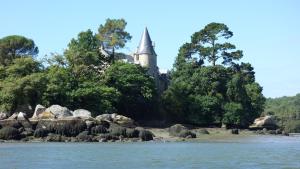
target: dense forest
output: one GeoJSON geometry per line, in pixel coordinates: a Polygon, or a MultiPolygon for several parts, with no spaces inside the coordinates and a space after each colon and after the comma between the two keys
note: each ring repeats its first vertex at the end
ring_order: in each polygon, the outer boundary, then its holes
{"type": "Polygon", "coordinates": [[[224,23],[211,23],[191,36],[191,41],[184,44],[180,48],[170,75],[170,85],[165,92],[159,95],[153,78],[147,74],[147,69],[137,65],[116,60],[117,50],[123,48],[132,36],[125,30],[127,22],[123,19],[107,19],[106,23],[99,26],[98,32],[94,33],[90,30],[81,32],[71,40],[63,54],[53,54],[42,59],[38,55],[38,48],[34,41],[23,36],[13,35],[0,39],[0,111],[10,113],[20,110],[25,104],[33,107],[37,104],[42,104],[46,106],[57,104],[73,109],[82,108],[89,110],[95,115],[106,113],[118,113],[139,120],[163,120],[207,126],[224,124],[237,127],[247,127],[257,117],[262,113],[265,99],[262,93],[262,88],[255,80],[255,72],[250,63],[239,62],[243,55],[242,50],[237,50],[235,45],[227,41],[234,35],[224,23]],[[106,57],[101,53],[100,48],[110,51],[110,56],[106,57]]]}
{"type": "Polygon", "coordinates": [[[295,95],[297,96],[287,97],[273,98],[269,98],[266,100],[265,109],[263,114],[268,115],[273,115],[277,118],[278,123],[282,128],[286,128],[288,131],[293,132],[300,132],[300,94],[295,95]]]}

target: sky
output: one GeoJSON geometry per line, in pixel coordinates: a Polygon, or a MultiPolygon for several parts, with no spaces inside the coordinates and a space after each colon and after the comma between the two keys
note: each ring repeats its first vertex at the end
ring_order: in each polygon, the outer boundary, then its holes
{"type": "Polygon", "coordinates": [[[212,0],[208,1],[200,0],[144,0],[114,0],[110,1],[90,0],[53,0],[49,1],[33,0],[0,0],[0,38],[10,35],[21,35],[34,40],[39,49],[39,58],[52,53],[63,53],[71,39],[76,37],[79,32],[90,29],[96,33],[100,24],[104,24],[107,18],[115,19],[124,18],[128,23],[126,29],[133,37],[122,52],[130,53],[135,51],[145,27],[147,27],[152,40],[155,44],[155,49],[158,56],[158,66],[162,69],[171,69],[180,46],[185,42],[189,42],[192,34],[212,22],[225,23],[235,35],[229,40],[245,53],[241,61],[251,63],[256,73],[256,80],[263,88],[263,94],[268,97],[292,96],[300,92],[300,1],[296,0],[246,0],[242,1],[236,0],[212,0]]]}

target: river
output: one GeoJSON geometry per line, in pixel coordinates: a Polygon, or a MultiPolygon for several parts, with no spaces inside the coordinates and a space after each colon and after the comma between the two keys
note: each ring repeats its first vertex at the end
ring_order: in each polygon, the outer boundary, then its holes
{"type": "Polygon", "coordinates": [[[286,169],[300,168],[300,137],[262,136],[254,136],[247,138],[209,141],[201,142],[153,142],[123,143],[0,143],[0,169],[92,169],[96,168],[107,169],[135,169],[151,168],[156,169],[160,168],[171,169],[187,169],[191,168],[196,169],[202,168],[231,169],[237,168],[248,169],[275,169],[279,168],[286,169]]]}

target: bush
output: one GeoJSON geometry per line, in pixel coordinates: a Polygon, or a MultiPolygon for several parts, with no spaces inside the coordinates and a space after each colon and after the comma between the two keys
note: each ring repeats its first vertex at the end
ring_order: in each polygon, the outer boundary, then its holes
{"type": "Polygon", "coordinates": [[[9,140],[13,139],[16,140],[20,139],[20,135],[19,131],[15,128],[11,127],[3,127],[0,131],[0,139],[9,140]]]}
{"type": "Polygon", "coordinates": [[[288,133],[300,133],[300,120],[292,120],[290,121],[289,121],[285,124],[284,131],[288,133]]]}
{"type": "Polygon", "coordinates": [[[40,138],[41,137],[46,137],[48,135],[49,131],[49,130],[42,128],[38,128],[40,129],[36,129],[34,132],[34,137],[40,138]]]}

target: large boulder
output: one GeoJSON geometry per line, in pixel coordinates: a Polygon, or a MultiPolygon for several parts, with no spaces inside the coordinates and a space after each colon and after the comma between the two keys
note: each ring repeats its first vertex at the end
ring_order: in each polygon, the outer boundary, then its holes
{"type": "Polygon", "coordinates": [[[254,123],[249,127],[251,128],[262,128],[273,129],[277,128],[277,126],[275,118],[273,116],[267,115],[269,116],[266,116],[255,119],[254,123]]]}
{"type": "Polygon", "coordinates": [[[103,114],[96,117],[96,120],[101,121],[105,121],[115,123],[122,126],[127,127],[133,127],[134,125],[134,120],[128,117],[121,115],[119,115],[114,113],[112,114],[103,114]]]}
{"type": "Polygon", "coordinates": [[[172,136],[186,138],[196,138],[196,134],[190,131],[184,126],[180,124],[176,124],[174,125],[169,128],[169,135],[172,136]]]}
{"type": "Polygon", "coordinates": [[[3,120],[8,118],[7,114],[3,112],[0,112],[0,120],[3,120]]]}
{"type": "Polygon", "coordinates": [[[45,112],[46,109],[47,108],[39,104],[37,105],[36,105],[34,113],[32,117],[33,118],[35,119],[39,117],[38,116],[42,113],[45,112]]]}
{"type": "Polygon", "coordinates": [[[39,114],[38,113],[37,119],[54,119],[57,117],[51,112],[45,112],[47,111],[43,112],[39,114]]]}
{"type": "Polygon", "coordinates": [[[87,110],[83,109],[78,109],[74,111],[73,114],[74,117],[86,118],[87,119],[92,117],[91,114],[91,112],[87,110]]]}
{"type": "Polygon", "coordinates": [[[26,113],[20,112],[17,114],[17,120],[27,120],[28,119],[26,113]]]}
{"type": "Polygon", "coordinates": [[[53,105],[51,106],[44,111],[46,112],[50,112],[54,114],[57,118],[63,118],[67,117],[72,116],[72,113],[68,108],[60,106],[61,105],[53,105]]]}
{"type": "Polygon", "coordinates": [[[21,137],[18,129],[17,129],[13,127],[2,127],[4,128],[0,129],[0,139],[9,140],[13,139],[16,140],[20,139],[21,137]]]}

